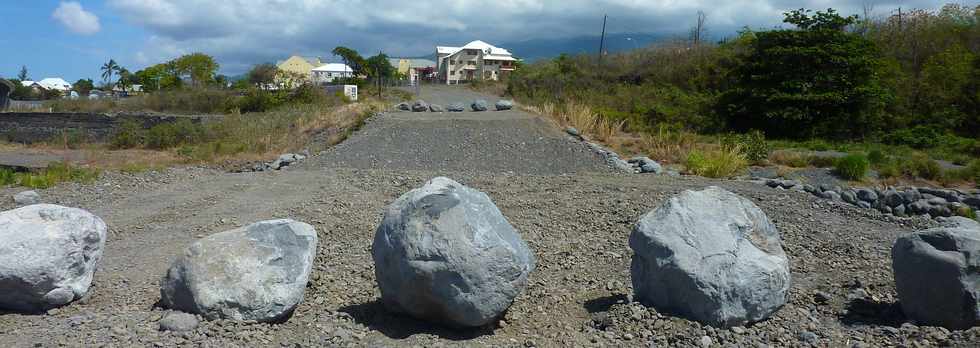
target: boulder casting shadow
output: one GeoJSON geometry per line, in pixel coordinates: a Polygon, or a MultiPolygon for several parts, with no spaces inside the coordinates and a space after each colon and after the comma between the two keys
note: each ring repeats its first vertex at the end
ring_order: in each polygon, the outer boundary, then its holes
{"type": "Polygon", "coordinates": [[[463,341],[494,334],[494,330],[499,327],[497,321],[483,326],[470,328],[454,328],[433,323],[402,314],[398,314],[387,311],[378,298],[369,302],[342,307],[337,311],[349,314],[355,322],[371,329],[379,332],[389,338],[396,339],[404,339],[419,334],[427,334],[436,335],[443,339],[458,341],[463,341]]]}
{"type": "Polygon", "coordinates": [[[847,310],[840,315],[839,319],[843,324],[850,325],[873,325],[899,327],[907,321],[899,302],[886,302],[876,301],[865,298],[856,298],[849,301],[846,306],[847,310]]]}
{"type": "Polygon", "coordinates": [[[615,304],[624,304],[629,302],[628,297],[624,294],[613,294],[613,295],[592,299],[585,302],[583,306],[587,312],[591,313],[606,312],[615,304]]]}

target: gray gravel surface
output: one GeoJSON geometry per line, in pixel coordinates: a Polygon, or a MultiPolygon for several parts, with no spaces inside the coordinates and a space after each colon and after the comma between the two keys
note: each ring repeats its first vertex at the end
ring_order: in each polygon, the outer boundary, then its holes
{"type": "MultiPolygon", "coordinates": [[[[558,346],[797,346],[980,346],[980,329],[957,331],[909,325],[898,310],[889,257],[892,242],[902,233],[936,225],[929,219],[899,219],[840,203],[827,202],[803,192],[773,190],[753,183],[697,178],[618,174],[598,168],[590,154],[559,158],[577,163],[555,169],[533,161],[499,158],[500,166],[469,167],[466,162],[443,162],[411,152],[399,152],[375,142],[398,133],[396,123],[427,135],[467,133],[437,122],[428,126],[443,129],[443,133],[432,133],[383,115],[341,146],[284,171],[236,174],[194,167],[130,175],[107,173],[93,185],[65,184],[40,192],[48,202],[88,209],[103,218],[110,228],[103,262],[87,298],[43,315],[0,313],[0,342],[11,347],[59,346],[197,346],[246,347],[373,346],[471,346],[475,347],[558,346]],[[440,174],[487,193],[524,238],[539,261],[527,288],[497,325],[471,330],[455,331],[386,312],[379,304],[369,248],[384,207],[403,193],[440,174]],[[781,232],[793,277],[788,303],[769,320],[747,327],[716,329],[662,314],[632,302],[629,275],[630,252],[626,242],[632,225],[644,214],[683,189],[698,189],[715,184],[752,200],[766,212],[781,232]],[[272,218],[290,218],[312,224],[319,232],[318,255],[305,298],[290,320],[276,325],[205,320],[188,332],[161,332],[159,321],[167,312],[157,307],[160,280],[175,255],[199,237],[272,218]],[[379,162],[399,165],[373,166],[350,154],[375,155],[379,162]]],[[[440,147],[485,158],[480,152],[510,151],[515,155],[537,150],[501,150],[492,141],[468,142],[448,137],[440,147]]],[[[13,209],[13,202],[4,200],[0,208],[13,209]]]]}

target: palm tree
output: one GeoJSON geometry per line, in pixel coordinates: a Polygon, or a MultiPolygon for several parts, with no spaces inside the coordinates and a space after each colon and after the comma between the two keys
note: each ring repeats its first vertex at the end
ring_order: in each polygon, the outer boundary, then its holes
{"type": "Polygon", "coordinates": [[[121,67],[113,60],[115,59],[111,59],[101,67],[102,73],[102,77],[107,86],[111,81],[111,79],[115,72],[117,72],[121,67]]]}

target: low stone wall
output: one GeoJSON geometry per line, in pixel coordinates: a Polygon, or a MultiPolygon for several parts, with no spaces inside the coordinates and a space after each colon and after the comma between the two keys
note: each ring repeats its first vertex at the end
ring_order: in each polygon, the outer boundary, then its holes
{"type": "Polygon", "coordinates": [[[99,142],[106,141],[123,121],[129,119],[142,124],[146,129],[159,124],[174,122],[181,119],[190,119],[194,122],[200,122],[208,116],[184,116],[133,114],[119,114],[115,115],[80,113],[9,112],[0,114],[0,140],[19,143],[32,143],[49,141],[61,137],[65,134],[80,135],[85,137],[87,141],[99,142]]]}

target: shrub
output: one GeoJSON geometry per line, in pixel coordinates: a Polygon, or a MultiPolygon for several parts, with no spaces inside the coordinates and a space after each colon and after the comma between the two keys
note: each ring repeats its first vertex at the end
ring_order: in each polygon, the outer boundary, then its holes
{"type": "Polygon", "coordinates": [[[733,175],[748,166],[748,161],[744,153],[737,145],[733,147],[724,147],[708,150],[694,150],[689,153],[686,163],[687,169],[690,173],[701,176],[713,178],[725,178],[733,175]]]}
{"type": "Polygon", "coordinates": [[[798,152],[790,151],[774,151],[769,157],[770,162],[777,164],[795,168],[802,168],[810,166],[810,163],[808,157],[798,152]]]}
{"type": "Polygon", "coordinates": [[[978,220],[978,217],[976,213],[973,209],[968,206],[966,206],[958,209],[954,212],[956,215],[976,220],[978,220]]]}
{"type": "Polygon", "coordinates": [[[135,120],[131,119],[125,119],[120,124],[120,125],[110,139],[110,147],[117,149],[121,149],[134,148],[139,146],[143,143],[146,132],[141,124],[135,120]]]}
{"type": "Polygon", "coordinates": [[[875,166],[879,166],[884,164],[888,161],[888,157],[884,153],[884,152],[879,149],[874,149],[869,152],[867,157],[870,163],[875,166]]]}
{"type": "Polygon", "coordinates": [[[199,143],[205,141],[206,132],[205,128],[202,124],[194,122],[188,119],[182,119],[175,122],[159,124],[150,128],[147,132],[145,142],[146,147],[153,149],[167,149],[185,144],[199,143]]]}
{"type": "Polygon", "coordinates": [[[933,180],[939,179],[942,174],[942,169],[938,163],[922,153],[914,155],[908,160],[904,162],[903,174],[913,177],[924,178],[922,179],[933,180]]]}
{"type": "Polygon", "coordinates": [[[940,138],[944,135],[941,131],[934,127],[916,126],[916,127],[897,130],[886,135],[883,139],[885,143],[896,145],[904,145],[918,149],[923,149],[936,147],[940,142],[940,138]]]}
{"type": "Polygon", "coordinates": [[[0,186],[13,185],[18,185],[30,188],[47,188],[55,185],[60,182],[71,181],[88,183],[97,179],[100,173],[99,171],[90,169],[73,167],[63,163],[53,163],[45,169],[35,172],[28,172],[18,173],[8,169],[0,169],[0,186]]]}
{"type": "Polygon", "coordinates": [[[735,134],[731,133],[723,138],[722,142],[724,146],[729,147],[737,145],[743,152],[748,160],[753,163],[759,163],[765,160],[769,157],[770,147],[766,141],[764,133],[758,130],[753,130],[746,133],[740,134],[735,134]]]}
{"type": "Polygon", "coordinates": [[[851,180],[860,180],[865,177],[870,166],[868,158],[861,154],[850,154],[837,160],[835,168],[837,174],[846,179],[851,180]]]}

